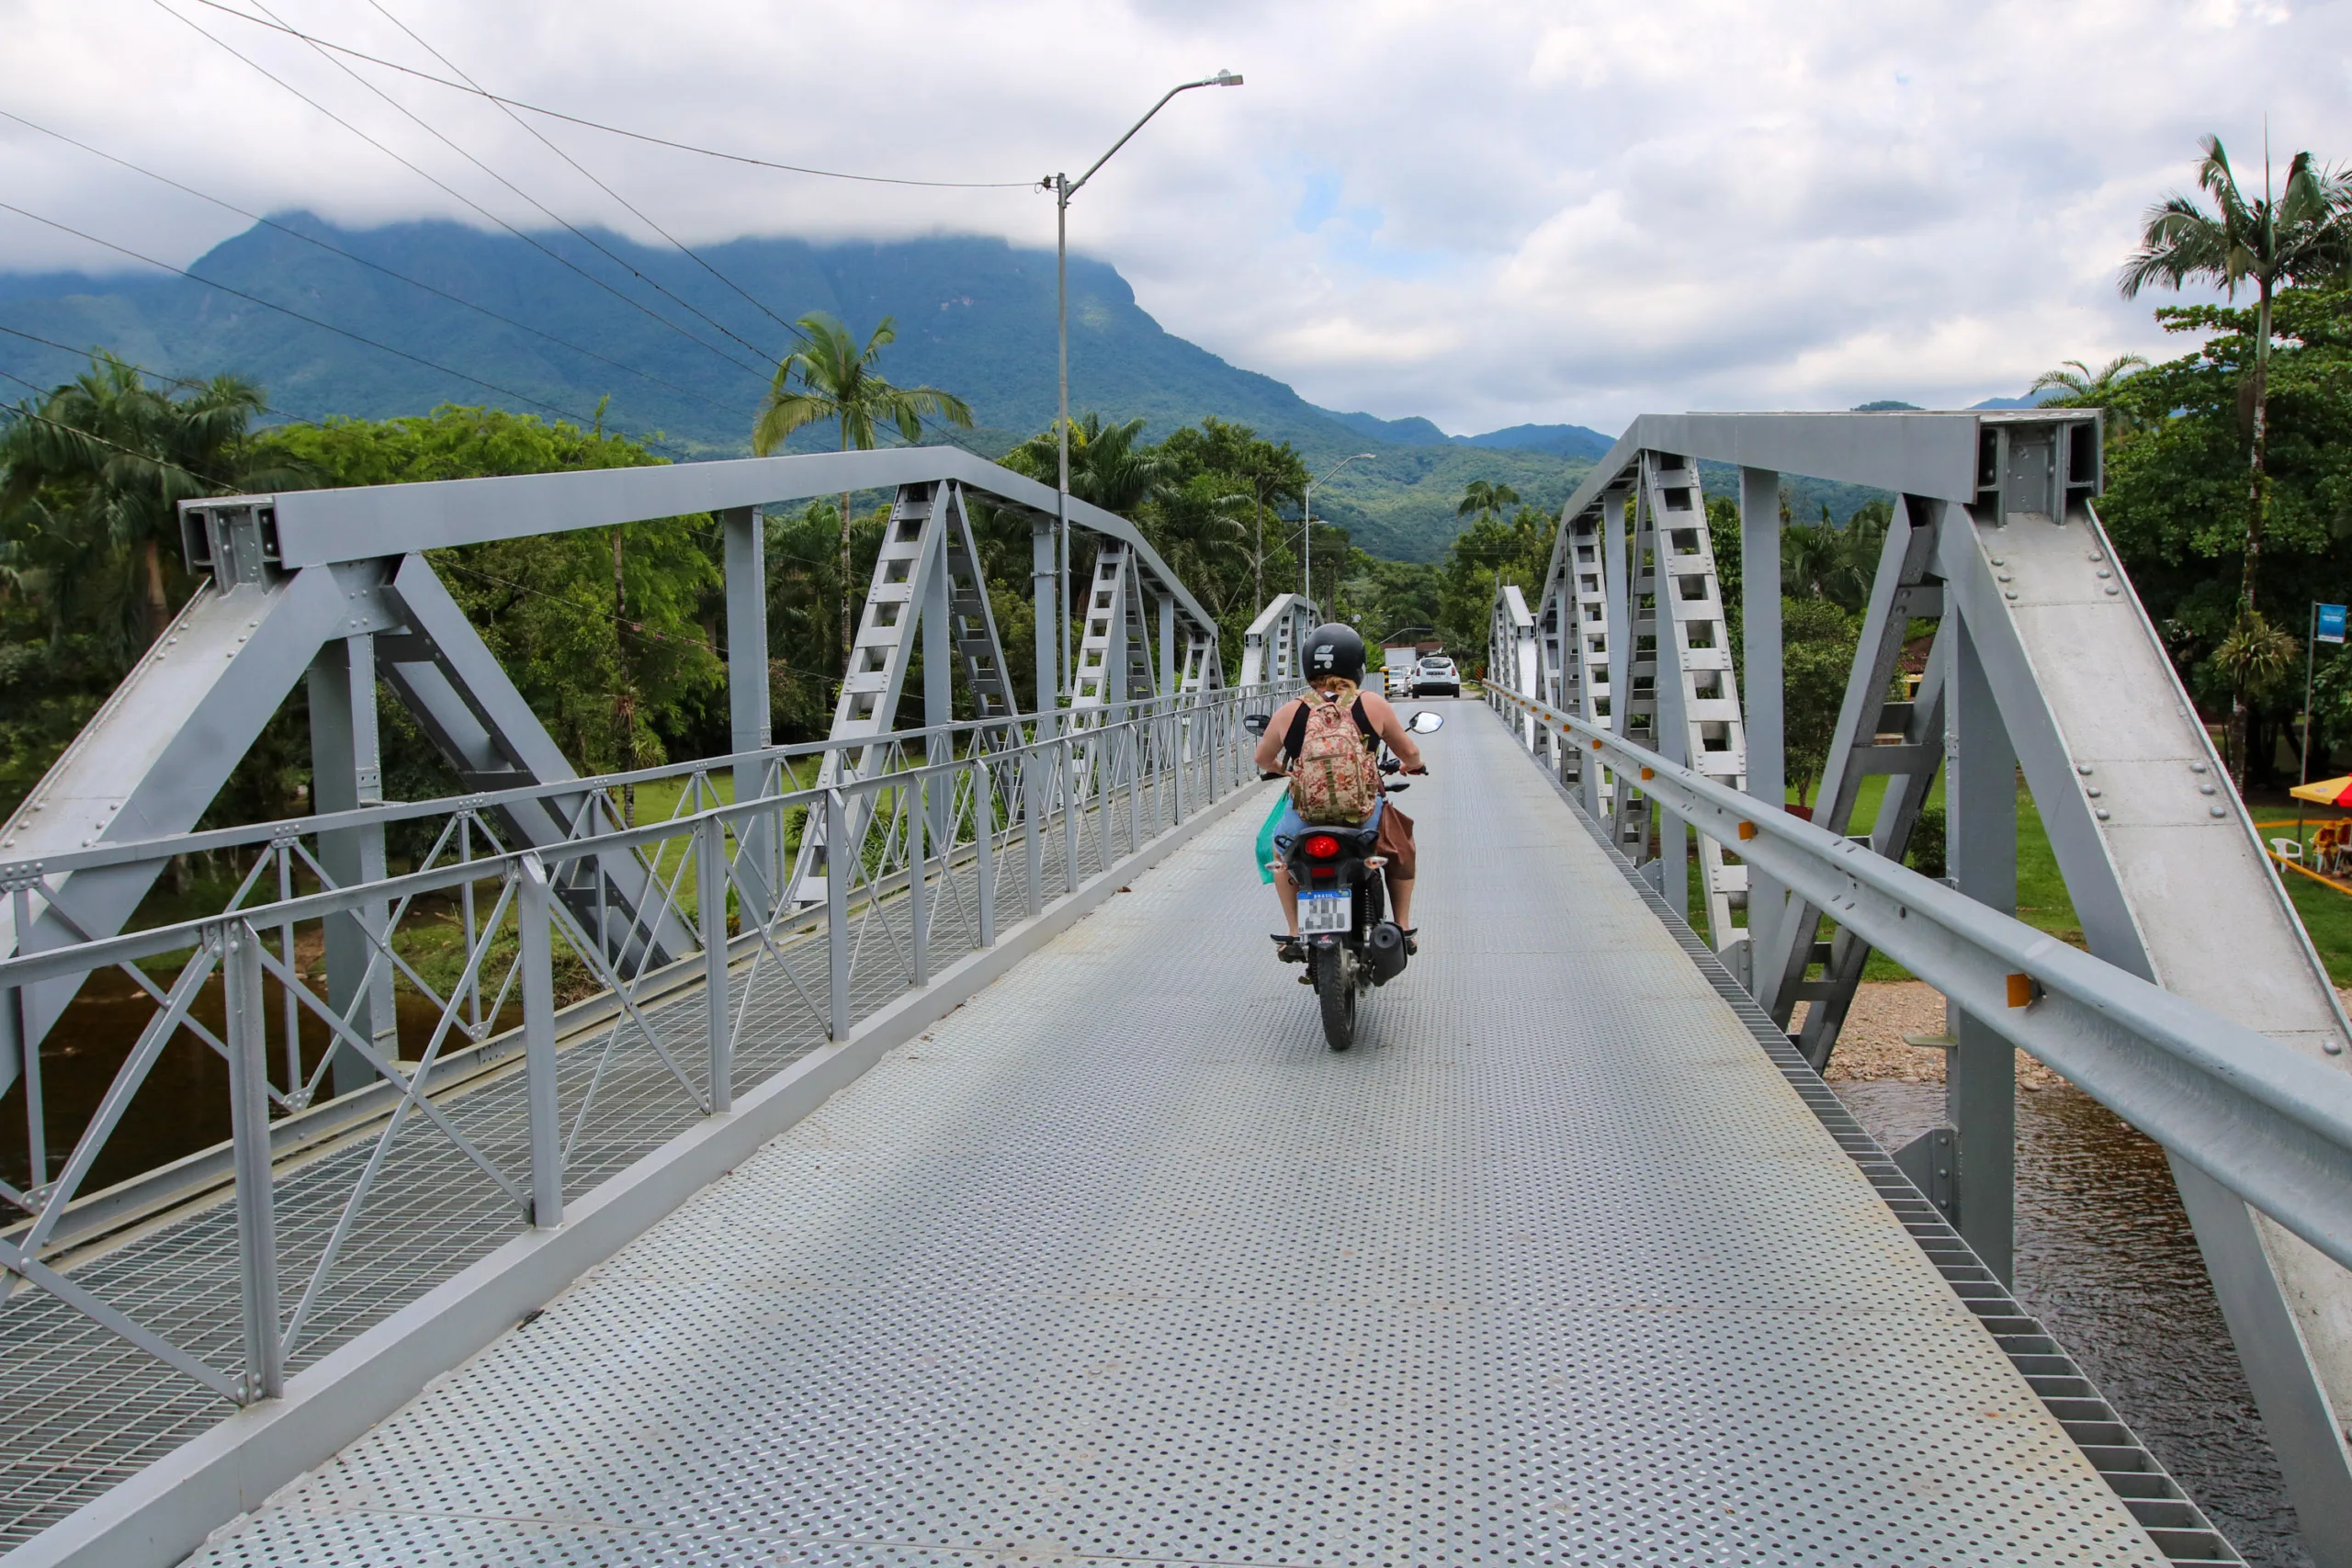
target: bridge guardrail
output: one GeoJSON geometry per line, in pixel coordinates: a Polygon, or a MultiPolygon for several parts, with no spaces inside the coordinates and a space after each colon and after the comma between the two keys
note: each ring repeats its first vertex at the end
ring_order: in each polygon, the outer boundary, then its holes
{"type": "Polygon", "coordinates": [[[1580,717],[1489,683],[1489,704],[1593,752],[1646,795],[1840,922],[2187,1161],[2340,1264],[2352,1269],[2352,1078],[1838,835],[1679,764],[1580,717]]]}
{"type": "MultiPolygon", "coordinates": [[[[1286,694],[1288,682],[1111,704],[1068,724],[966,724],[762,752],[768,787],[753,800],[722,800],[714,777],[741,759],[718,759],[525,791],[583,797],[572,840],[528,850],[500,844],[476,795],[90,850],[90,858],[166,857],[196,848],[251,851],[254,864],[220,914],[0,959],[0,1007],[29,985],[113,968],[130,977],[153,1011],[54,1176],[40,1165],[15,1200],[27,1215],[0,1234],[0,1303],[20,1298],[0,1327],[0,1386],[38,1373],[41,1338],[53,1352],[62,1305],[220,1398],[242,1404],[282,1393],[290,1365],[315,1359],[467,1260],[434,1230],[479,1231],[493,1245],[519,1226],[559,1225],[566,1204],[696,1119],[726,1114],[735,1097],[997,936],[999,923],[1035,916],[1082,881],[1252,779],[1242,717],[1286,694]],[[228,1142],[85,1197],[81,1191],[169,1043],[189,1033],[227,1063],[228,1142]],[[338,887],[303,840],[360,819],[441,819],[439,838],[414,872],[338,887]],[[203,1227],[216,1230],[198,1288],[147,1289],[124,1261],[162,1220],[203,1227]],[[335,917],[366,919],[368,972],[340,1007],[312,984],[310,939],[335,917]],[[788,906],[779,873],[810,817],[854,849],[816,908],[788,906]],[[622,827],[606,792],[628,781],[681,783],[677,812],[663,821],[622,827]],[[385,977],[424,1008],[407,1042],[360,1026],[372,987],[385,977]],[[625,913],[599,908],[603,864],[618,853],[642,866],[650,897],[625,913]],[[335,1052],[358,1056],[379,1076],[371,1089],[313,1103],[335,1052]],[[791,761],[833,750],[864,754],[838,784],[795,788],[791,761]],[[642,936],[665,919],[682,922],[695,945],[666,958],[642,936]],[[52,1304],[38,1324],[24,1317],[28,1284],[52,1304]],[[218,1028],[198,1020],[198,999],[218,997],[218,1028]],[[587,1001],[560,1006],[558,971],[587,1001]],[[276,870],[277,899],[247,903],[276,870]],[[847,826],[862,796],[864,832],[847,826]]],[[[13,879],[19,908],[52,894],[32,866],[13,879]]]]}

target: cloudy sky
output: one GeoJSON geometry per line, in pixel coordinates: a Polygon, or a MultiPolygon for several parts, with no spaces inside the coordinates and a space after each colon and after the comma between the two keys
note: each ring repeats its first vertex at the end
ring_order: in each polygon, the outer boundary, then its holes
{"type": "MultiPolygon", "coordinates": [[[[2267,116],[2273,148],[2352,159],[2352,6],[2241,0],[1813,0],[1807,5],[1391,0],[861,0],[826,5],[677,0],[0,0],[0,107],[254,210],[306,207],[349,224],[478,213],[294,96],[297,88],[479,205],[526,228],[548,220],[457,148],[564,218],[660,238],[485,101],[311,46],[226,14],[230,7],[439,75],[456,66],[495,93],[612,124],[782,163],[914,179],[1012,183],[1087,164],[1169,85],[1229,67],[1248,85],[1181,96],[1074,201],[1073,246],[1116,264],[1163,325],[1328,406],[1429,416],[1454,433],[1560,420],[1613,431],[1645,410],[1841,407],[1890,395],[1935,407],[2013,392],[2054,362],[2174,347],[2112,285],[2144,206],[2188,179],[2199,134],[2212,130],[2257,172],[2267,116]]],[[[1052,202],[1031,188],[947,189],[807,177],[666,151],[556,122],[535,121],[579,163],[686,243],[754,232],[833,237],[976,231],[1050,246],[1052,202]]],[[[0,118],[0,199],[177,264],[245,225],[243,220],[0,118]]],[[[123,267],[119,256],[0,211],[0,270],[123,267]]]]}

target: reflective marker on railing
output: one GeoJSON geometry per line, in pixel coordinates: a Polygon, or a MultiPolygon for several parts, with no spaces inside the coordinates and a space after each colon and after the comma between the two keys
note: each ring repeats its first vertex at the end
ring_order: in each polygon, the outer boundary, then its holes
{"type": "Polygon", "coordinates": [[[2029,975],[2021,973],[2010,973],[2006,976],[2007,1005],[2013,1010],[2030,1007],[2038,998],[2040,987],[2029,975]]]}

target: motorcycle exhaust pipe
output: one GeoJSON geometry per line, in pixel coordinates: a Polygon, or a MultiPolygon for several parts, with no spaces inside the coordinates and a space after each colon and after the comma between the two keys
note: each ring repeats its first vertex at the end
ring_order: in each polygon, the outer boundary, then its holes
{"type": "Polygon", "coordinates": [[[1375,985],[1383,985],[1403,972],[1408,960],[1403,932],[1393,921],[1382,921],[1372,929],[1366,939],[1366,961],[1375,985]]]}

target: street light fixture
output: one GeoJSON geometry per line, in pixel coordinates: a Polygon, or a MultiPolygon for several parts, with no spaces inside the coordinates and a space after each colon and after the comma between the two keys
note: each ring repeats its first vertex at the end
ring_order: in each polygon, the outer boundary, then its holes
{"type": "MultiPolygon", "coordinates": [[[[1067,314],[1067,215],[1070,200],[1117,152],[1178,95],[1199,87],[1243,85],[1243,75],[1222,69],[1212,77],[1182,84],[1170,89],[1073,182],[1065,173],[1049,175],[1040,183],[1056,194],[1057,224],[1057,328],[1058,352],[1057,483],[1060,647],[1062,681],[1074,694],[1075,687],[1069,644],[1069,590],[1070,560],[1068,500],[1069,495],[1069,425],[1067,314]]],[[[1040,690],[1039,705],[1043,709],[1045,694],[1040,690]]]]}
{"type": "Polygon", "coordinates": [[[1314,485],[1326,481],[1351,462],[1373,458],[1375,455],[1368,452],[1351,455],[1341,459],[1317,479],[1308,481],[1305,488],[1303,500],[1302,594],[1311,600],[1311,497],[1314,485]]]}

